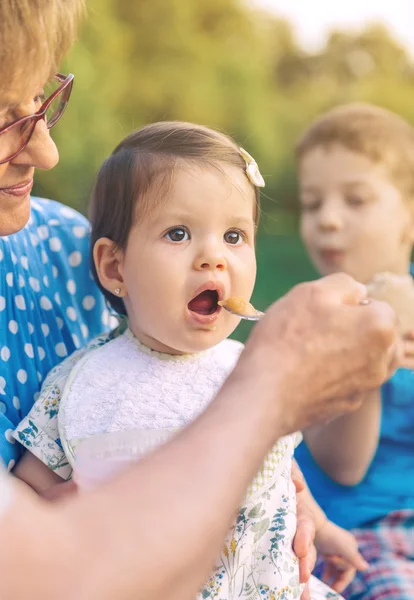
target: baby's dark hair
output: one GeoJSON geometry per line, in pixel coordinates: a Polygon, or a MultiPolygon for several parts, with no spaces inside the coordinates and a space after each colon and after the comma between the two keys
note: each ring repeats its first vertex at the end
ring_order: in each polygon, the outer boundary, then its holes
{"type": "MultiPolygon", "coordinates": [[[[239,148],[231,138],[219,132],[206,127],[189,123],[171,121],[152,124],[141,128],[124,139],[104,162],[98,174],[92,195],[90,207],[91,233],[91,249],[99,238],[106,237],[114,241],[114,247],[125,251],[131,227],[167,193],[172,181],[175,170],[187,164],[218,169],[228,166],[234,166],[246,171],[246,163],[241,154],[239,148]]],[[[98,285],[112,307],[120,314],[125,314],[124,301],[105,289],[100,283],[94,262],[92,257],[92,273],[98,285]]],[[[254,221],[258,224],[260,209],[260,194],[258,188],[254,187],[256,200],[254,210],[254,221]]]]}

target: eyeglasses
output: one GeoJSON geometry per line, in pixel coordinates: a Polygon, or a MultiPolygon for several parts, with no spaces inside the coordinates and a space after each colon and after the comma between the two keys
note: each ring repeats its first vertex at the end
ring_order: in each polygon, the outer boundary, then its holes
{"type": "Polygon", "coordinates": [[[32,136],[38,121],[44,120],[48,129],[50,129],[58,122],[65,110],[72,90],[74,75],[70,74],[67,76],[60,74],[56,74],[49,85],[56,88],[46,99],[39,110],[34,114],[23,117],[0,129],[0,165],[14,159],[28,144],[32,136]]]}

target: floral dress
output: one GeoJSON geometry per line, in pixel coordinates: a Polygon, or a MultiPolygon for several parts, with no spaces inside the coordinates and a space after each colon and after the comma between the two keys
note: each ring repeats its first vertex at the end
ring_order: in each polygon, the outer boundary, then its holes
{"type": "MultiPolygon", "coordinates": [[[[14,434],[17,439],[64,479],[71,477],[72,467],[76,471],[82,445],[99,439],[104,460],[122,456],[124,460],[141,456],[193,420],[207,407],[235,365],[243,345],[228,339],[209,350],[192,355],[173,356],[152,351],[139,342],[128,328],[122,332],[122,327],[110,339],[106,336],[99,337],[88,349],[80,351],[51,373],[34,408],[14,434]]],[[[209,598],[219,600],[298,600],[303,587],[299,584],[299,565],[291,547],[296,529],[296,498],[291,476],[291,462],[298,435],[288,435],[277,442],[249,487],[242,505],[228,535],[214,571],[198,595],[197,600],[209,598]]],[[[311,600],[341,598],[313,577],[311,584],[311,600]]]]}

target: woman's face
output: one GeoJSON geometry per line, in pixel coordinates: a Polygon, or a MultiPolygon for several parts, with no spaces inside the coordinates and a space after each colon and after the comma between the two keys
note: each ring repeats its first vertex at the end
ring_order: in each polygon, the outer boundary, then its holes
{"type": "MultiPolygon", "coordinates": [[[[58,161],[58,152],[44,121],[40,120],[37,124],[30,140],[25,149],[13,159],[6,163],[0,165],[0,236],[6,236],[17,232],[25,226],[30,216],[30,196],[35,168],[47,170],[55,166],[58,161]]],[[[26,98],[15,98],[12,102],[3,100],[0,94],[0,129],[22,117],[34,113],[39,110],[44,100],[42,85],[32,91],[26,98]]],[[[0,134],[0,145],[3,138],[0,134]]]]}

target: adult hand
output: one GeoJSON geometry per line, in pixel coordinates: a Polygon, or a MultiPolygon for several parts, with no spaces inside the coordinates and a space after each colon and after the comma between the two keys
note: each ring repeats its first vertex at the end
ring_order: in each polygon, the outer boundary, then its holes
{"type": "Polygon", "coordinates": [[[273,419],[283,419],[283,427],[286,433],[327,421],[342,414],[357,409],[361,402],[359,393],[379,387],[396,369],[400,359],[401,345],[397,332],[395,312],[388,304],[373,300],[366,303],[366,287],[344,274],[335,274],[319,280],[299,285],[268,309],[264,318],[257,324],[248,341],[235,371],[244,377],[256,377],[257,397],[267,396],[269,408],[269,424],[273,419]]]}

